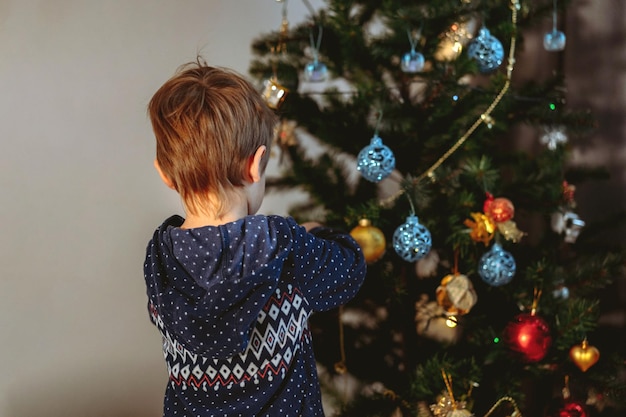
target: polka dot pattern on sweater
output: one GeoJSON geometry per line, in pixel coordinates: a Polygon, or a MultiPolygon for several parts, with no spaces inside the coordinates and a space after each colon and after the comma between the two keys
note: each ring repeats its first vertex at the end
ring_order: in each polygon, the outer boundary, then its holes
{"type": "Polygon", "coordinates": [[[275,216],[252,216],[219,226],[209,226],[193,229],[181,229],[183,218],[173,215],[157,229],[148,245],[144,268],[150,317],[163,337],[163,350],[170,380],[165,394],[164,416],[262,415],[267,416],[322,416],[321,396],[307,319],[314,312],[334,308],[349,301],[357,292],[365,275],[365,263],[359,247],[348,234],[325,228],[314,229],[309,233],[292,219],[275,216]]]}

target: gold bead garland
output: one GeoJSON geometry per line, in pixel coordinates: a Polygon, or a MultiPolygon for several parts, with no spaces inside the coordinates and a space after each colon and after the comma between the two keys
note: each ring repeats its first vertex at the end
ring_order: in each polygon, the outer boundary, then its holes
{"type": "MultiPolygon", "coordinates": [[[[506,80],[502,88],[493,101],[488,107],[458,140],[455,144],[451,147],[431,166],[425,171],[414,179],[411,183],[415,184],[426,178],[435,178],[434,171],[446,161],[453,153],[457,151],[482,123],[493,124],[492,112],[500,102],[510,87],[512,74],[515,62],[516,38],[516,31],[514,31],[511,37],[509,50],[506,80]]],[[[519,0],[511,0],[510,8],[512,9],[511,21],[515,27],[517,24],[517,13],[520,8],[519,0]]],[[[383,206],[387,206],[397,199],[401,195],[407,191],[402,189],[395,194],[379,202],[383,206]]]]}

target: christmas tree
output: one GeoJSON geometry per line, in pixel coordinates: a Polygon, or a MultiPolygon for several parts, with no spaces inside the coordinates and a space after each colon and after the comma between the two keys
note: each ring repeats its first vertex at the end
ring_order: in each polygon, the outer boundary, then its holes
{"type": "Polygon", "coordinates": [[[315,220],[350,231],[366,253],[369,274],[358,296],[342,309],[313,316],[310,322],[326,398],[340,416],[622,416],[625,412],[624,356],[621,347],[598,328],[601,291],[624,272],[624,247],[603,237],[603,228],[623,218],[621,213],[601,224],[588,224],[576,214],[576,185],[602,177],[602,169],[569,164],[570,138],[586,136],[594,127],[593,114],[569,109],[565,101],[566,74],[559,68],[546,80],[517,81],[515,68],[525,48],[524,33],[546,19],[553,19],[553,29],[545,33],[542,48],[559,55],[566,46],[565,34],[559,30],[557,16],[569,6],[566,2],[506,0],[327,0],[320,10],[311,9],[307,20],[294,26],[288,22],[287,0],[282,0],[283,25],[253,41],[254,58],[249,71],[260,83],[267,102],[282,118],[276,139],[283,175],[268,180],[269,190],[305,189],[311,199],[290,208],[290,214],[300,221],[315,220]]]}

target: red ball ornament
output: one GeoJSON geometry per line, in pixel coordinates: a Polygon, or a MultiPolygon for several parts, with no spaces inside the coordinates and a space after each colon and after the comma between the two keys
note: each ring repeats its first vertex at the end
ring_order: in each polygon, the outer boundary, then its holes
{"type": "Polygon", "coordinates": [[[574,401],[568,401],[564,406],[559,412],[558,417],[589,417],[589,413],[588,413],[583,405],[578,402],[574,401]]]}
{"type": "Polygon", "coordinates": [[[510,322],[506,326],[503,333],[503,340],[508,347],[514,352],[518,354],[524,362],[537,362],[544,358],[550,348],[552,340],[548,324],[541,318],[533,314],[524,313],[518,315],[510,322]]]}
{"type": "Polygon", "coordinates": [[[487,198],[484,203],[483,208],[483,212],[487,215],[492,218],[494,222],[499,223],[508,221],[514,217],[514,206],[510,200],[502,197],[494,198],[491,194],[487,193],[487,198]]]}

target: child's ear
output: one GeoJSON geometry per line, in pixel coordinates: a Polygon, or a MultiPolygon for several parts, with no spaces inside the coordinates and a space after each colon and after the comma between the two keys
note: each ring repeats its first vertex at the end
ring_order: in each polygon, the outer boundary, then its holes
{"type": "Polygon", "coordinates": [[[166,186],[174,190],[175,190],[175,187],[173,183],[169,177],[163,172],[156,158],[154,161],[154,166],[163,182],[164,182],[166,186]]]}
{"type": "Polygon", "coordinates": [[[259,181],[262,177],[262,173],[261,164],[263,157],[266,151],[266,146],[262,144],[257,150],[254,155],[250,159],[248,171],[249,176],[250,180],[254,183],[259,181]]]}

